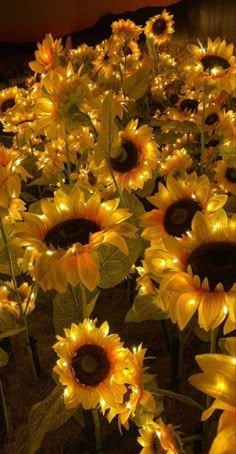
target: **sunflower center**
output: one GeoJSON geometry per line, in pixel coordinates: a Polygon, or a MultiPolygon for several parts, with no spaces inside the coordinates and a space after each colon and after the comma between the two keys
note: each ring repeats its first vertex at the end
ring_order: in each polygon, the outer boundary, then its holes
{"type": "Polygon", "coordinates": [[[110,369],[110,364],[109,360],[105,351],[101,346],[92,344],[83,344],[78,350],[76,354],[72,359],[71,364],[73,368],[76,378],[82,385],[87,386],[96,386],[100,384],[108,376],[110,369]]]}
{"type": "Polygon", "coordinates": [[[236,245],[234,242],[226,241],[216,241],[211,243],[202,245],[196,248],[190,255],[188,259],[188,263],[192,269],[193,275],[198,275],[202,282],[204,278],[208,278],[210,291],[213,292],[217,284],[221,283],[226,291],[230,290],[233,285],[236,281],[236,245]]]}
{"type": "Polygon", "coordinates": [[[15,104],[15,98],[8,98],[10,99],[6,99],[1,105],[1,108],[0,109],[2,113],[5,113],[8,109],[12,108],[15,104]]]}
{"type": "Polygon", "coordinates": [[[184,99],[180,104],[180,109],[183,111],[188,111],[192,113],[196,113],[197,111],[198,106],[199,102],[197,100],[188,98],[186,99],[184,99]]]}
{"type": "Polygon", "coordinates": [[[227,167],[225,174],[225,175],[228,180],[229,181],[233,183],[236,183],[236,168],[234,167],[227,167]]]}
{"type": "Polygon", "coordinates": [[[156,433],[154,433],[151,442],[151,453],[154,454],[166,454],[166,450],[163,449],[160,442],[159,438],[156,433]]]}
{"type": "Polygon", "coordinates": [[[197,211],[201,211],[201,207],[199,203],[191,199],[182,199],[170,205],[166,211],[164,217],[164,227],[167,233],[173,236],[180,237],[192,228],[191,227],[192,220],[194,216],[197,211]]]}
{"type": "Polygon", "coordinates": [[[89,240],[90,234],[100,231],[100,227],[94,222],[88,219],[79,218],[77,219],[69,219],[62,222],[56,225],[47,232],[45,236],[44,240],[48,247],[52,245],[57,249],[61,248],[66,249],[78,242],[84,245],[88,244],[89,240]]]}
{"type": "Polygon", "coordinates": [[[159,18],[155,20],[152,27],[152,31],[154,35],[159,35],[163,33],[165,31],[166,27],[166,22],[163,18],[159,18]]]}
{"type": "Polygon", "coordinates": [[[219,117],[217,113],[211,113],[213,114],[209,114],[205,119],[205,124],[209,126],[214,125],[219,119],[219,117]]]}
{"type": "Polygon", "coordinates": [[[204,71],[209,70],[210,70],[216,67],[220,67],[224,69],[225,70],[229,68],[230,66],[229,62],[224,58],[220,56],[216,55],[205,55],[201,60],[201,62],[204,68],[204,71]]]}
{"type": "Polygon", "coordinates": [[[136,146],[132,141],[128,140],[127,140],[123,142],[122,141],[122,146],[120,155],[118,157],[114,158],[110,158],[110,162],[113,169],[114,170],[121,173],[125,173],[128,172],[136,167],[138,163],[139,152],[136,146]]]}

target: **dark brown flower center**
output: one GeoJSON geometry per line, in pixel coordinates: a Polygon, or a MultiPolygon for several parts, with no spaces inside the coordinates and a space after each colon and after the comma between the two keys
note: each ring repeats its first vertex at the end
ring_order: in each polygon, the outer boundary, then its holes
{"type": "Polygon", "coordinates": [[[173,236],[180,237],[186,233],[191,227],[192,220],[194,216],[197,211],[201,211],[201,205],[197,202],[191,199],[182,199],[170,205],[166,211],[164,216],[164,220],[163,224],[165,229],[167,233],[173,236]]]}
{"type": "Polygon", "coordinates": [[[188,259],[188,263],[192,269],[193,275],[198,275],[202,282],[204,278],[208,278],[210,291],[213,292],[217,284],[221,283],[226,291],[230,290],[234,283],[236,283],[236,243],[228,241],[216,241],[211,243],[202,245],[196,248],[190,255],[188,259]]]}
{"type": "Polygon", "coordinates": [[[154,454],[166,454],[166,450],[163,449],[160,442],[159,438],[155,432],[152,437],[151,444],[151,453],[154,454]]]}
{"type": "Polygon", "coordinates": [[[109,373],[110,369],[110,364],[109,360],[105,351],[101,346],[93,344],[83,344],[78,350],[76,354],[72,359],[71,364],[74,370],[75,377],[82,385],[87,386],[93,387],[98,385],[105,380],[109,373]]]}
{"type": "Polygon", "coordinates": [[[210,70],[216,67],[220,67],[224,69],[225,70],[229,68],[230,66],[229,62],[224,58],[220,56],[216,55],[205,55],[201,60],[201,62],[204,68],[204,71],[209,70],[210,70]]]}
{"type": "Polygon", "coordinates": [[[163,33],[165,31],[166,27],[166,22],[163,18],[159,18],[155,20],[152,27],[152,31],[154,35],[159,35],[163,33]]]}
{"type": "Polygon", "coordinates": [[[180,109],[183,111],[187,111],[192,113],[196,113],[197,111],[199,102],[197,100],[188,98],[186,99],[184,99],[180,104],[180,109]]]}
{"type": "Polygon", "coordinates": [[[63,249],[67,249],[75,243],[88,244],[89,240],[90,234],[100,231],[100,227],[94,222],[88,219],[79,218],[77,219],[75,218],[66,220],[56,225],[49,230],[46,234],[44,240],[48,247],[52,245],[57,249],[61,248],[63,249]]]}
{"type": "Polygon", "coordinates": [[[0,107],[0,111],[3,113],[4,113],[9,109],[13,107],[14,107],[15,103],[15,98],[10,98],[3,101],[3,102],[0,107]]]}
{"type": "Polygon", "coordinates": [[[114,170],[121,173],[124,173],[128,172],[136,167],[138,163],[139,153],[135,143],[129,140],[125,140],[122,144],[121,152],[119,156],[115,158],[110,158],[110,162],[113,169],[114,170]]]}
{"type": "Polygon", "coordinates": [[[227,167],[226,170],[225,175],[228,181],[233,182],[231,183],[236,183],[236,168],[234,167],[227,167]]]}
{"type": "Polygon", "coordinates": [[[205,124],[209,126],[214,125],[219,119],[219,117],[217,113],[211,113],[213,114],[209,114],[205,119],[205,124]]]}

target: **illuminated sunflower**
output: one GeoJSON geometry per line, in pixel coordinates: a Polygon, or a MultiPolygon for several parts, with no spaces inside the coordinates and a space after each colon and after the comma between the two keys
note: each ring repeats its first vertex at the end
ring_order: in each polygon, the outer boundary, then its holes
{"type": "Polygon", "coordinates": [[[114,77],[114,73],[117,68],[117,66],[120,62],[120,58],[118,51],[119,46],[117,41],[112,36],[109,40],[105,40],[96,46],[96,53],[94,61],[93,59],[94,70],[93,70],[96,75],[97,73],[99,77],[107,79],[114,77]]]}
{"type": "Polygon", "coordinates": [[[190,155],[185,148],[180,148],[176,149],[170,146],[163,147],[160,159],[160,167],[157,172],[162,176],[168,176],[168,174],[176,174],[174,173],[182,174],[186,174],[186,170],[191,167],[193,161],[190,155]]]}
{"type": "Polygon", "coordinates": [[[16,95],[22,90],[17,87],[15,86],[16,87],[11,87],[0,91],[0,117],[1,119],[1,115],[6,113],[9,109],[11,109],[15,106],[16,100],[16,95]]]}
{"type": "Polygon", "coordinates": [[[111,407],[118,403],[122,402],[126,389],[125,382],[126,358],[128,351],[123,346],[118,335],[114,334],[108,335],[109,329],[107,322],[104,322],[99,328],[95,326],[96,321],[86,319],[78,325],[72,324],[70,329],[65,329],[65,333],[66,337],[57,336],[58,341],[53,347],[60,358],[53,370],[59,375],[60,383],[65,386],[64,395],[64,401],[67,408],[71,408],[81,405],[85,409],[89,409],[94,408],[98,405],[105,402],[111,407]]]}
{"type": "Polygon", "coordinates": [[[104,244],[112,244],[127,255],[128,249],[124,237],[135,237],[135,227],[123,221],[132,215],[127,209],[118,209],[119,201],[118,199],[108,201],[101,203],[101,197],[98,193],[93,195],[86,201],[83,192],[75,186],[69,195],[61,189],[55,191],[54,201],[41,200],[42,215],[31,213],[24,213],[25,222],[18,222],[16,228],[19,245],[26,246],[28,250],[36,251],[39,256],[35,258],[34,275],[35,279],[44,290],[53,288],[60,292],[65,292],[68,282],[75,287],[80,281],[91,290],[95,289],[100,280],[98,247],[104,244]]]}
{"type": "Polygon", "coordinates": [[[178,324],[182,331],[192,316],[198,309],[198,320],[201,327],[206,330],[213,329],[218,326],[229,316],[224,327],[224,333],[236,328],[235,302],[236,298],[236,215],[229,219],[224,210],[220,209],[206,218],[200,211],[196,213],[192,222],[192,232],[183,243],[172,237],[167,237],[163,240],[166,249],[159,249],[149,248],[149,254],[146,258],[148,265],[161,280],[160,287],[161,304],[164,311],[168,311],[173,322],[178,324]]]}
{"type": "MultiPolygon", "coordinates": [[[[16,299],[16,295],[15,295],[13,282],[8,282],[7,280],[6,285],[0,286],[0,313],[6,311],[17,318],[21,317],[20,316],[20,311],[19,306],[16,299]]],[[[36,294],[35,292],[32,292],[27,282],[23,282],[18,288],[18,293],[20,297],[22,306],[22,310],[25,311],[27,315],[32,312],[35,306],[36,294]],[[27,304],[27,309],[26,307],[27,304]]],[[[0,317],[1,319],[1,314],[0,317]]]]}
{"type": "Polygon", "coordinates": [[[143,383],[147,377],[145,373],[146,368],[143,367],[143,363],[145,358],[146,349],[142,349],[141,344],[139,347],[133,349],[133,353],[127,359],[127,369],[125,373],[128,385],[128,388],[123,402],[110,408],[106,405],[102,404],[102,411],[110,410],[108,411],[107,418],[110,423],[114,417],[118,415],[118,424],[121,429],[122,424],[127,430],[129,427],[128,421],[130,417],[135,417],[138,406],[142,407],[147,411],[154,413],[156,409],[155,399],[151,393],[144,389],[143,383]]]}
{"type": "Polygon", "coordinates": [[[156,422],[151,420],[144,425],[140,430],[139,428],[140,437],[138,437],[138,442],[143,448],[140,454],[157,454],[161,453],[174,454],[179,454],[184,451],[182,451],[182,443],[180,437],[176,431],[172,424],[165,424],[160,417],[156,422]]]}
{"type": "Polygon", "coordinates": [[[36,60],[30,62],[29,65],[31,69],[35,72],[40,73],[46,73],[53,69],[56,70],[60,68],[59,62],[60,62],[61,57],[63,49],[62,42],[62,38],[54,40],[50,33],[45,36],[42,42],[42,44],[38,43],[37,45],[38,49],[35,53],[36,60]]]}
{"type": "Polygon", "coordinates": [[[114,21],[111,26],[113,35],[115,35],[115,39],[121,40],[126,42],[126,44],[131,41],[133,40],[137,40],[142,31],[142,27],[137,25],[132,21],[129,19],[126,20],[122,19],[117,20],[119,21],[114,21]]]}
{"type": "Polygon", "coordinates": [[[73,74],[73,68],[68,65],[66,75],[63,76],[55,71],[50,71],[42,80],[41,91],[36,98],[32,100],[33,104],[33,110],[36,116],[34,124],[34,129],[36,132],[49,134],[50,138],[54,138],[58,133],[58,127],[60,127],[60,133],[63,137],[64,128],[68,134],[81,125],[81,118],[97,104],[92,94],[92,87],[91,82],[87,75],[80,76],[73,74]]]}
{"type": "Polygon", "coordinates": [[[200,211],[207,215],[221,208],[227,202],[227,196],[224,194],[214,194],[211,183],[207,177],[202,175],[199,178],[195,172],[182,179],[176,179],[172,176],[168,174],[166,185],[159,183],[157,193],[147,198],[149,202],[157,208],[141,215],[141,225],[145,227],[141,236],[147,240],[161,243],[165,236],[173,236],[180,239],[185,238],[187,234],[191,229],[191,223],[196,212],[200,211]]]}
{"type": "MultiPolygon", "coordinates": [[[[222,121],[222,118],[223,114],[219,105],[211,100],[210,102],[206,104],[205,108],[204,127],[205,132],[206,132],[210,135],[214,133],[214,132],[218,130],[220,122],[222,121]]],[[[200,131],[202,127],[203,104],[204,103],[200,103],[198,109],[198,114],[195,118],[196,123],[199,128],[200,131]]]]}
{"type": "Polygon", "coordinates": [[[228,192],[236,195],[236,166],[234,167],[229,166],[223,161],[225,160],[218,160],[214,166],[214,176],[216,181],[221,188],[228,192]]]}
{"type": "Polygon", "coordinates": [[[183,94],[179,94],[178,100],[174,107],[168,108],[166,112],[169,119],[179,121],[191,121],[195,123],[198,110],[198,107],[201,99],[201,95],[199,91],[195,90],[190,90],[183,94]]]}
{"type": "MultiPolygon", "coordinates": [[[[125,189],[130,192],[139,188],[142,188],[145,182],[152,177],[153,170],[155,170],[158,164],[158,158],[159,156],[157,144],[153,141],[153,131],[148,125],[144,125],[138,128],[138,120],[131,120],[123,131],[119,132],[121,143],[121,147],[120,154],[115,158],[110,158],[110,164],[114,173],[117,183],[122,191],[125,189]]],[[[107,184],[112,184],[112,179],[106,162],[104,160],[97,169],[98,177],[99,181],[102,181],[107,184]]]]}
{"type": "Polygon", "coordinates": [[[173,28],[174,23],[173,19],[173,15],[171,15],[165,10],[163,10],[161,14],[156,15],[148,20],[144,28],[144,32],[147,38],[149,38],[153,39],[154,43],[158,45],[160,45],[169,40],[170,40],[171,36],[171,35],[174,31],[174,26],[173,28]]]}
{"type": "Polygon", "coordinates": [[[207,48],[205,48],[199,40],[199,46],[193,45],[189,45],[188,48],[192,57],[187,63],[184,68],[189,77],[190,81],[196,86],[206,84],[216,84],[219,90],[224,90],[230,94],[235,89],[236,81],[236,69],[235,56],[233,56],[233,44],[227,45],[225,40],[221,41],[219,37],[213,41],[208,37],[207,48]]]}
{"type": "Polygon", "coordinates": [[[218,422],[218,431],[210,449],[209,454],[231,454],[236,451],[236,364],[236,337],[229,337],[224,339],[225,348],[232,355],[220,354],[205,354],[196,356],[196,361],[203,371],[202,373],[191,376],[189,380],[191,384],[201,391],[216,399],[210,407],[202,413],[202,420],[206,420],[216,410],[223,410],[218,422]]]}
{"type": "Polygon", "coordinates": [[[79,70],[80,71],[82,71],[81,74],[91,71],[92,67],[93,67],[92,62],[94,59],[96,54],[95,49],[91,46],[86,45],[88,44],[83,43],[83,44],[79,46],[75,49],[70,49],[69,53],[69,57],[75,70],[75,72],[79,70]]]}

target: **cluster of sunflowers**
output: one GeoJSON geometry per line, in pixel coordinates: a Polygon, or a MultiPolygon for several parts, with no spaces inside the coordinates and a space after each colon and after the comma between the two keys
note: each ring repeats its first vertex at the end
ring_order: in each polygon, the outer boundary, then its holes
{"type": "MultiPolygon", "coordinates": [[[[0,323],[1,339],[23,327],[28,337],[27,316],[37,303],[37,288],[55,291],[54,306],[59,306],[65,320],[65,338],[56,327],[58,342],[53,347],[60,358],[53,371],[59,376],[56,398],[62,396],[68,419],[80,406],[86,410],[97,408],[111,421],[117,417],[119,427],[128,427],[130,419],[137,424],[140,434],[138,441],[143,448],[141,454],[169,453],[176,454],[183,452],[185,445],[178,432],[160,418],[152,375],[147,373],[143,365],[146,351],[141,345],[134,349],[125,348],[117,334],[110,334],[107,322],[99,326],[90,317],[101,289],[113,287],[124,281],[135,280],[137,289],[125,321],[138,321],[169,318],[182,332],[190,322],[215,336],[218,328],[222,329],[224,352],[196,356],[203,373],[190,377],[191,384],[217,400],[204,412],[202,418],[207,419],[215,409],[223,410],[218,427],[218,432],[210,448],[210,454],[231,453],[235,443],[235,394],[236,352],[235,337],[228,336],[236,327],[236,185],[235,124],[236,68],[233,46],[220,38],[196,45],[169,44],[174,28],[173,17],[165,10],[148,20],[143,28],[129,19],[113,22],[111,36],[94,47],[83,44],[74,49],[69,38],[65,44],[48,34],[35,52],[35,60],[29,63],[33,75],[25,80],[25,88],[14,86],[0,91],[0,119],[3,131],[0,149],[0,178],[1,250],[0,323]],[[71,309],[73,305],[74,322],[71,326],[71,309]]],[[[31,418],[37,419],[38,406],[31,418]]]]}

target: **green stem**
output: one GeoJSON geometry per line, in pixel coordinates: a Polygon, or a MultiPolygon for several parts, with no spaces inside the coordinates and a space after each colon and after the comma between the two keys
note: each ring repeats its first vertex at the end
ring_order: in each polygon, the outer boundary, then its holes
{"type": "Polygon", "coordinates": [[[112,168],[108,157],[105,157],[106,162],[109,169],[110,174],[115,187],[120,199],[121,203],[123,206],[123,207],[127,208],[127,205],[120,189],[118,185],[112,168]]]}
{"type": "Polygon", "coordinates": [[[206,87],[204,84],[203,89],[203,108],[202,112],[201,131],[201,162],[200,167],[201,175],[203,172],[204,163],[205,147],[205,120],[206,102],[206,87]]]}
{"type": "MultiPolygon", "coordinates": [[[[214,354],[216,352],[217,338],[218,331],[218,327],[211,330],[210,348],[210,354],[214,354]]],[[[209,408],[213,400],[213,398],[212,397],[207,395],[206,400],[206,408],[209,408]]]]}
{"type": "Polygon", "coordinates": [[[69,182],[69,184],[72,184],[71,173],[71,165],[70,161],[69,148],[67,142],[65,144],[66,155],[67,167],[67,174],[69,182]]]}
{"type": "Polygon", "coordinates": [[[82,314],[82,319],[83,321],[86,317],[87,319],[87,300],[86,296],[85,289],[84,285],[80,282],[81,298],[82,305],[81,306],[82,312],[81,310],[82,314]]]}
{"type": "Polygon", "coordinates": [[[3,241],[5,246],[9,265],[10,271],[11,276],[14,288],[20,313],[20,317],[21,323],[25,324],[25,320],[23,312],[21,297],[20,297],[19,293],[15,276],[14,268],[13,264],[12,257],[7,238],[2,220],[1,216],[0,219],[0,228],[2,236],[3,241]]]}
{"type": "Polygon", "coordinates": [[[100,451],[102,447],[101,436],[100,419],[99,414],[97,409],[93,409],[92,412],[93,421],[94,425],[95,436],[96,442],[96,449],[98,453],[100,451]]]}
{"type": "Polygon", "coordinates": [[[26,316],[23,310],[21,298],[18,289],[15,275],[12,257],[8,242],[3,223],[1,217],[0,218],[0,228],[3,240],[6,250],[10,270],[11,278],[13,283],[14,289],[15,292],[20,313],[20,321],[23,326],[24,326],[25,330],[25,334],[26,346],[29,356],[31,363],[34,378],[38,378],[37,367],[32,349],[28,327],[26,316]]]}
{"type": "Polygon", "coordinates": [[[187,405],[194,407],[201,411],[204,411],[204,408],[198,403],[192,399],[184,395],[176,393],[172,391],[166,389],[162,389],[158,388],[157,392],[152,394],[156,394],[158,396],[163,396],[173,398],[182,402],[187,405]]]}

